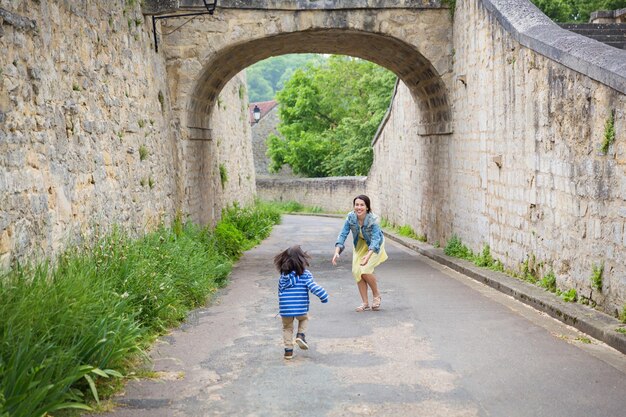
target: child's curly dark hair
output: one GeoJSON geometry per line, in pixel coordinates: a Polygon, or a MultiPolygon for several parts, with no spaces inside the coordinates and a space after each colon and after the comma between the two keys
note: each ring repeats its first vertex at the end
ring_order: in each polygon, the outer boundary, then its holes
{"type": "Polygon", "coordinates": [[[302,250],[301,245],[294,245],[278,254],[274,258],[274,264],[279,272],[286,274],[290,273],[291,271],[295,271],[298,275],[302,275],[307,266],[309,266],[310,255],[302,250]]]}

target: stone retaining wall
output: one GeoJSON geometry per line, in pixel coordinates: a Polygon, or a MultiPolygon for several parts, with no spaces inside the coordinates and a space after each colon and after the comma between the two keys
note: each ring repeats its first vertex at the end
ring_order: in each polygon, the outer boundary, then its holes
{"type": "Polygon", "coordinates": [[[519,271],[525,263],[541,277],[551,271],[556,274],[558,286],[564,290],[575,288],[580,295],[590,298],[612,315],[621,310],[626,300],[626,153],[626,97],[623,92],[625,52],[561,30],[530,5],[526,7],[519,2],[471,0],[457,3],[454,21],[454,81],[451,92],[454,105],[453,135],[421,136],[416,133],[415,105],[406,87],[401,85],[394,100],[392,113],[375,146],[375,163],[368,177],[368,192],[375,201],[380,201],[382,215],[397,224],[409,224],[419,233],[425,233],[431,243],[444,243],[455,233],[476,252],[489,245],[493,255],[511,269],[519,271]],[[616,137],[606,153],[601,150],[608,122],[613,117],[616,137]],[[602,290],[592,289],[591,282],[593,267],[604,265],[602,290]],[[575,58],[584,49],[586,56],[575,58]],[[567,66],[574,60],[575,70],[567,66]]]}
{"type": "Polygon", "coordinates": [[[352,201],[355,196],[365,193],[366,189],[365,183],[366,177],[339,177],[317,178],[276,178],[258,177],[256,183],[258,197],[267,201],[294,201],[309,207],[319,207],[328,212],[346,213],[352,209],[352,201]]]}
{"type": "Polygon", "coordinates": [[[246,101],[243,76],[235,77],[224,89],[213,117],[220,122],[211,145],[205,145],[206,153],[197,153],[199,143],[185,142],[180,134],[180,122],[172,116],[165,59],[154,51],[151,26],[141,13],[139,2],[61,1],[33,1],[3,1],[0,10],[0,179],[0,267],[6,267],[15,259],[33,260],[36,255],[52,256],[71,242],[118,225],[139,233],[173,217],[178,210],[187,213],[189,195],[194,193],[206,200],[206,223],[218,216],[220,207],[233,201],[251,201],[254,194],[254,175],[250,145],[247,111],[241,108],[246,101]],[[204,183],[193,183],[183,171],[191,156],[205,155],[207,162],[193,165],[217,178],[210,195],[204,183]],[[229,179],[222,189],[219,173],[219,164],[224,164],[229,179]]]}

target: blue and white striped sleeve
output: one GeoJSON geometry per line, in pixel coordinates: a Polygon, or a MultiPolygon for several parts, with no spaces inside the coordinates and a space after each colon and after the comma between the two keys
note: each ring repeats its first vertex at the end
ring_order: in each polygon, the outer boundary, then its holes
{"type": "Polygon", "coordinates": [[[310,278],[307,283],[307,286],[310,292],[319,297],[322,303],[324,303],[328,302],[328,298],[329,298],[328,294],[324,288],[317,284],[314,280],[312,275],[307,271],[310,278]]]}

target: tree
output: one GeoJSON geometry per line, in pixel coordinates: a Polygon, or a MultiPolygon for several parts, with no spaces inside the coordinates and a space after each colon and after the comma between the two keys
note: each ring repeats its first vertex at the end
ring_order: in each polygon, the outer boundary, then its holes
{"type": "Polygon", "coordinates": [[[583,23],[589,21],[592,12],[600,10],[614,10],[626,7],[626,0],[531,0],[540,10],[553,20],[557,22],[578,22],[583,23]]]}
{"type": "Polygon", "coordinates": [[[320,55],[314,54],[290,54],[269,58],[258,62],[247,69],[247,74],[249,98],[250,102],[267,101],[274,99],[276,92],[280,90],[289,77],[295,69],[304,67],[309,62],[318,62],[324,58],[320,55]]]}
{"type": "Polygon", "coordinates": [[[249,94],[249,102],[269,101],[274,95],[274,91],[272,87],[268,81],[260,76],[248,74],[247,79],[248,88],[249,94]]]}
{"type": "Polygon", "coordinates": [[[331,56],[328,61],[296,70],[277,96],[281,121],[278,127],[281,137],[273,136],[268,140],[268,154],[271,160],[270,170],[277,171],[285,164],[290,165],[294,173],[312,177],[347,175],[366,175],[372,163],[371,141],[389,105],[396,77],[390,72],[370,62],[344,56],[331,56]]]}

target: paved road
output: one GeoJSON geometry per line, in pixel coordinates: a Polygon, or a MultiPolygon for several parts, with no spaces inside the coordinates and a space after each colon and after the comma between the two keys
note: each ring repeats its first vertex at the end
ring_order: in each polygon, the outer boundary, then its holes
{"type": "Polygon", "coordinates": [[[106,417],[251,416],[303,416],[542,417],[626,417],[626,356],[597,341],[585,342],[587,336],[498,292],[387,240],[388,261],[377,269],[383,300],[381,312],[353,312],[360,300],[350,272],[350,246],[337,269],[329,261],[342,220],[323,217],[287,216],[264,243],[245,254],[233,271],[231,284],[219,294],[209,307],[194,312],[189,322],[158,342],[152,354],[159,378],[129,383],[125,395],[114,399],[121,405],[106,417]],[[330,303],[322,304],[313,296],[307,338],[312,349],[306,351],[295,350],[295,358],[288,362],[282,358],[281,324],[277,312],[277,277],[272,264],[273,254],[297,242],[314,257],[310,270],[330,295],[330,303]]]}

